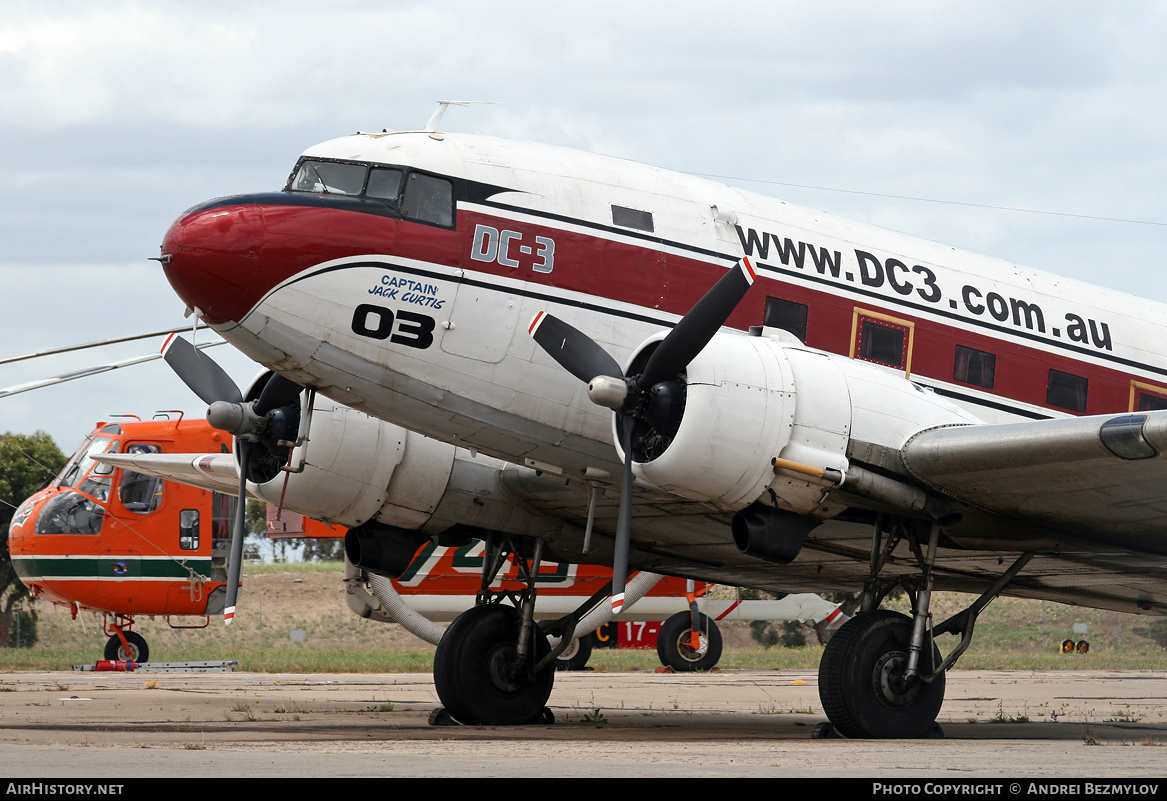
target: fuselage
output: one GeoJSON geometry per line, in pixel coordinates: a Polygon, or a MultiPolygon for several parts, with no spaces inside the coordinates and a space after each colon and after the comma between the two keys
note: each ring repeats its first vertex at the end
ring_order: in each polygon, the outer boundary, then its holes
{"type": "Polygon", "coordinates": [[[1167,320],[1163,305],[836,217],[693,177],[604,156],[484,137],[421,132],[358,134],[324,143],[305,152],[284,191],[214,200],[189,210],[173,224],[162,245],[167,277],[188,305],[254,360],[329,397],[415,431],[517,463],[572,474],[618,473],[610,412],[589,402],[584,387],[541,352],[527,334],[527,324],[538,311],[549,310],[588,335],[623,363],[647,337],[673,325],[743,253],[755,261],[759,278],[727,322],[734,329],[764,325],[789,331],[811,348],[867,361],[909,378],[985,422],[1163,408],[1167,403],[1167,362],[1157,334],[1167,320]]]}

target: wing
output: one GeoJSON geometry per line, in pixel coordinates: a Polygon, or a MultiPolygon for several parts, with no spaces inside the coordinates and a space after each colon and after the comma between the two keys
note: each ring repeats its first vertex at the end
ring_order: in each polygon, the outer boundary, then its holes
{"type": "MultiPolygon", "coordinates": [[[[238,468],[233,454],[209,453],[205,454],[104,454],[95,458],[99,462],[215,492],[234,496],[238,495],[238,468]]],[[[260,499],[249,492],[249,497],[260,499]]]]}
{"type": "MultiPolygon", "coordinates": [[[[1135,414],[1098,416],[989,425],[936,428],[919,433],[902,450],[903,463],[912,476],[953,499],[1005,517],[1047,530],[1054,539],[1096,543],[1150,553],[1167,554],[1167,411],[1135,414]]],[[[1012,539],[1003,526],[1004,541],[1012,539]]]]}

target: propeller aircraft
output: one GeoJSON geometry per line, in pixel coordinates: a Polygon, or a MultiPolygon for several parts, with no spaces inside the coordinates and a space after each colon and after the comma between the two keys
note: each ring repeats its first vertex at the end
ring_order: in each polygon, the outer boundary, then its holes
{"type": "MultiPolygon", "coordinates": [[[[235,481],[307,515],[348,527],[345,544],[353,563],[374,574],[397,576],[423,541],[456,546],[479,538],[491,553],[513,554],[530,577],[542,561],[612,564],[611,612],[621,612],[630,569],[781,592],[863,589],[862,609],[829,640],[819,669],[820,697],[832,728],[848,737],[923,737],[935,732],[947,672],[969,646],[979,612],[1000,593],[1142,614],[1163,614],[1166,597],[1167,355],[1161,347],[1164,306],[793,205],[695,177],[591,153],[438,130],[354,133],[316,146],[301,155],[282,190],[214,199],[183,212],[164,237],[159,258],[168,280],[190,311],[270,372],[270,387],[238,396],[178,337],[166,358],[240,443],[236,456],[110,455],[100,459],[185,482],[235,481]],[[969,607],[947,621],[932,620],[930,594],[943,590],[973,594],[969,607]],[[912,615],[879,608],[894,588],[908,591],[912,615]],[[944,634],[960,640],[943,658],[935,642],[944,634]]],[[[534,621],[535,586],[500,594],[489,586],[501,560],[485,559],[476,605],[453,621],[435,654],[435,686],[447,711],[464,723],[509,724],[545,720],[555,660],[587,610],[581,607],[539,630],[534,621]]]]}

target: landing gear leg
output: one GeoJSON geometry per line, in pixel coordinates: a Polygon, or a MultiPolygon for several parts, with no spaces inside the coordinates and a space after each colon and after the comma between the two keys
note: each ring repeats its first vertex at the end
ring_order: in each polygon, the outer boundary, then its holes
{"type": "Polygon", "coordinates": [[[528,588],[510,599],[517,602],[517,607],[500,603],[507,594],[491,592],[488,587],[502,561],[496,554],[492,543],[488,541],[479,604],[461,615],[451,623],[438,645],[434,660],[434,681],[439,698],[450,715],[463,724],[508,725],[554,721],[546,706],[553,684],[555,671],[547,639],[533,622],[534,584],[541,547],[537,546],[533,568],[515,552],[528,577],[528,588]]]}
{"type": "Polygon", "coordinates": [[[942,736],[935,720],[943,703],[945,674],[969,646],[978,614],[1010,583],[1034,554],[1024,552],[969,607],[940,624],[933,627],[929,610],[933,570],[941,527],[934,522],[930,527],[926,549],[922,552],[912,533],[913,521],[898,521],[885,529],[883,518],[876,521],[871,550],[871,570],[863,592],[862,611],[842,626],[826,645],[819,670],[819,696],[830,722],[816,729],[815,737],[830,736],[835,733],[854,738],[914,738],[942,736]],[[907,536],[921,568],[921,579],[905,586],[913,600],[913,617],[878,608],[879,603],[898,582],[879,579],[879,573],[891,559],[892,550],[907,536]],[[940,634],[960,635],[960,642],[943,661],[933,636],[940,634]]]}
{"type": "Polygon", "coordinates": [[[826,645],[819,670],[820,699],[835,731],[850,738],[920,738],[934,733],[935,721],[943,702],[945,681],[940,655],[930,635],[931,570],[939,535],[939,525],[932,524],[926,555],[919,554],[923,575],[916,588],[913,619],[896,612],[871,608],[887,590],[880,591],[876,577],[898,538],[891,540],[881,554],[882,519],[877,525],[872,550],[872,573],[864,592],[864,611],[843,625],[826,645]]]}

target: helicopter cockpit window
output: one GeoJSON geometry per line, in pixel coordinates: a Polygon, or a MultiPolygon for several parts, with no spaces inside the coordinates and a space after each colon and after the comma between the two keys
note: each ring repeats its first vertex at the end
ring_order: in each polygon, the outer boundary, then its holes
{"type": "Polygon", "coordinates": [[[35,530],[36,535],[99,535],[104,520],[105,509],[92,498],[74,490],[66,490],[56,495],[47,502],[38,515],[35,530]]]}
{"type": "MultiPolygon", "coordinates": [[[[148,514],[156,510],[161,502],[164,484],[159,478],[125,470],[122,476],[118,494],[121,502],[126,509],[137,514],[148,514]]],[[[143,454],[160,453],[160,446],[150,444],[137,443],[129,446],[127,450],[128,454],[143,454]]]]}
{"type": "Polygon", "coordinates": [[[61,472],[60,487],[77,487],[83,491],[92,494],[100,500],[106,500],[108,496],[109,477],[113,471],[111,467],[98,464],[94,460],[95,456],[109,452],[117,452],[117,440],[106,437],[95,436],[90,438],[80,447],[61,472]],[[104,482],[107,491],[104,496],[92,492],[93,487],[85,486],[90,483],[90,479],[99,483],[104,482]]]}
{"type": "Polygon", "coordinates": [[[361,164],[308,160],[304,160],[299,166],[287,188],[293,191],[359,196],[364,188],[367,167],[361,164]]]}

